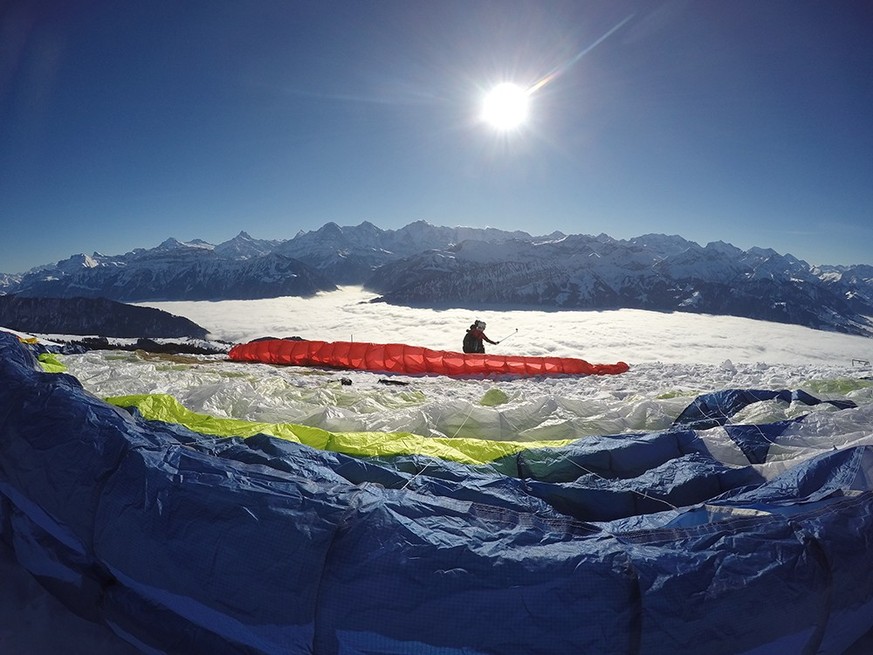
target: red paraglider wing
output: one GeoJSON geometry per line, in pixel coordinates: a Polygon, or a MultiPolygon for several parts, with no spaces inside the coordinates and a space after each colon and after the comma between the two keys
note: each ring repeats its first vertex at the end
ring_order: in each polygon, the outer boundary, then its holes
{"type": "Polygon", "coordinates": [[[572,374],[579,375],[619,374],[628,370],[628,365],[622,361],[612,364],[592,364],[584,360],[575,358],[485,354],[468,354],[449,351],[441,351],[402,344],[380,344],[360,342],[335,342],[271,339],[235,345],[229,352],[230,359],[237,361],[253,361],[274,364],[302,366],[318,366],[392,373],[413,374],[427,373],[454,376],[496,374],[527,376],[572,374]]]}

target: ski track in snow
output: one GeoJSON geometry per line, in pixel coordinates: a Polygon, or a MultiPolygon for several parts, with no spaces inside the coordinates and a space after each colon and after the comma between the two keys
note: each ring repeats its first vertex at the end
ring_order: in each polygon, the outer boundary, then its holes
{"type": "MultiPolygon", "coordinates": [[[[235,363],[218,356],[172,358],[117,351],[97,351],[62,358],[73,374],[96,396],[138,393],[171,393],[193,411],[263,421],[300,423],[337,431],[365,430],[406,431],[432,436],[533,440],[559,439],[666,429],[696,395],[725,388],[802,389],[821,399],[852,399],[860,407],[836,412],[831,405],[808,406],[775,402],[755,404],[734,418],[733,422],[760,423],[809,414],[797,434],[832,435],[836,442],[870,434],[873,421],[872,339],[736,318],[623,310],[598,312],[484,311],[414,309],[367,302],[374,296],[354,287],[308,299],[291,298],[245,301],[144,303],[191,319],[210,330],[212,339],[239,342],[263,336],[406,343],[442,350],[459,350],[465,329],[476,318],[487,321],[491,339],[511,338],[488,350],[494,353],[580,357],[594,363],[628,362],[632,368],[626,374],[588,377],[454,379],[441,376],[403,376],[364,372],[235,363]],[[386,379],[407,384],[400,386],[381,384],[386,379]]],[[[4,545],[0,559],[0,652],[121,654],[136,652],[105,628],[71,615],[15,563],[4,545]]]]}

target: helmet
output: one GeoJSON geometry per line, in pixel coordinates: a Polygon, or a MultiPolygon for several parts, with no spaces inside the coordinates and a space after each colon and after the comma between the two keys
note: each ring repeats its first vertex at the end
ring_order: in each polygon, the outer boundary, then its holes
{"type": "Polygon", "coordinates": [[[486,326],[486,323],[483,321],[477,321],[478,326],[479,328],[484,330],[486,326]]]}

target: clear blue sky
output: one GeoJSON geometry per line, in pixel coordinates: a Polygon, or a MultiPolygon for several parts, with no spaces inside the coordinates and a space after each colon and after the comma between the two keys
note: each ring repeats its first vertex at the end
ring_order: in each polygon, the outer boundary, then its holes
{"type": "Polygon", "coordinates": [[[368,220],[387,230],[421,219],[440,225],[491,226],[545,234],[555,230],[626,238],[653,232],[679,235],[702,244],[721,239],[742,248],[771,247],[814,263],[873,264],[873,2],[845,0],[679,0],[394,1],[266,0],[79,0],[75,2],[15,0],[0,7],[0,272],[18,272],[80,252],[114,254],[156,245],[168,237],[223,242],[244,229],[257,238],[287,238],[330,221],[349,226],[368,220]],[[530,120],[515,132],[499,133],[479,120],[481,95],[496,83],[509,80],[528,88],[556,72],[530,96],[530,120]]]}

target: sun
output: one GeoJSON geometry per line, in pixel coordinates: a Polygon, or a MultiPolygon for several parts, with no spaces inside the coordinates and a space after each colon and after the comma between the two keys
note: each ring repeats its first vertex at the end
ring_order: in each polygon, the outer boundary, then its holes
{"type": "Polygon", "coordinates": [[[481,119],[499,131],[506,131],[518,129],[525,123],[528,117],[529,105],[529,93],[521,87],[515,84],[507,82],[498,85],[485,95],[482,106],[481,119]]]}

